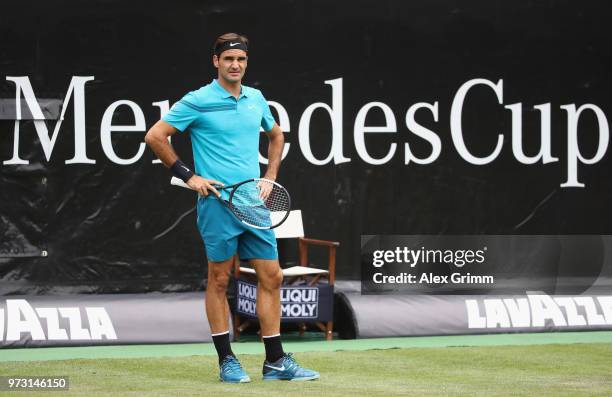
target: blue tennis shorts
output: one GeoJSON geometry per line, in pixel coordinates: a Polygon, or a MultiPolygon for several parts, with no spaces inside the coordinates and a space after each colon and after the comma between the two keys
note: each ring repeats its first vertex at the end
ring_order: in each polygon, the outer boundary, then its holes
{"type": "Polygon", "coordinates": [[[216,198],[212,197],[206,198],[202,197],[197,202],[197,224],[206,248],[208,260],[215,262],[224,261],[230,258],[237,252],[241,260],[258,259],[274,260],[278,258],[276,239],[273,230],[261,230],[250,227],[244,224],[222,203],[216,198]]]}

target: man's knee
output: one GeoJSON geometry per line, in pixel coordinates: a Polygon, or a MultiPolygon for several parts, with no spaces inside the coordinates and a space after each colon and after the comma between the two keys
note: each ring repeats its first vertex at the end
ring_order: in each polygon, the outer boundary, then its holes
{"type": "Polygon", "coordinates": [[[230,278],[230,270],[222,266],[209,265],[208,280],[207,289],[217,292],[225,292],[228,286],[230,278]]]}
{"type": "Polygon", "coordinates": [[[279,289],[281,285],[283,280],[283,276],[282,271],[278,266],[273,270],[267,271],[262,274],[259,278],[259,282],[264,289],[272,290],[279,289]]]}

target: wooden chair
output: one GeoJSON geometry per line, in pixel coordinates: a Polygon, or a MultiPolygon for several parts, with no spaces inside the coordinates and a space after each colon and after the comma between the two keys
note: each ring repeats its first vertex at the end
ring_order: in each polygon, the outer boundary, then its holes
{"type": "MultiPolygon", "coordinates": [[[[299,282],[306,282],[307,285],[312,286],[324,279],[333,287],[335,279],[335,270],[336,252],[340,242],[314,239],[304,237],[304,233],[301,210],[293,210],[285,222],[274,230],[277,239],[297,239],[298,245],[299,266],[295,266],[287,269],[283,269],[284,281],[284,285],[290,285],[299,282]],[[320,269],[308,266],[308,253],[311,246],[327,247],[328,251],[328,258],[327,269],[320,269]]],[[[241,332],[245,330],[253,321],[249,320],[242,322],[239,314],[234,314],[233,318],[234,336],[235,341],[239,338],[241,332]]],[[[315,325],[325,333],[326,340],[331,340],[333,335],[333,320],[325,323],[319,322],[314,322],[315,325]]],[[[240,266],[239,258],[235,257],[234,266],[234,275],[237,279],[243,273],[255,275],[254,269],[240,266]]],[[[306,323],[298,323],[299,332],[302,337],[306,328],[306,323]]]]}

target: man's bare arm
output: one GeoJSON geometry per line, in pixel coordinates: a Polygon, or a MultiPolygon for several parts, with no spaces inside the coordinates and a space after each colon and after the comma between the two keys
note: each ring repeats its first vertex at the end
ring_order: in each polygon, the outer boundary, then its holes
{"type": "Polygon", "coordinates": [[[266,133],[269,139],[268,152],[268,166],[264,178],[272,180],[276,180],[280,166],[282,153],[284,145],[284,135],[280,127],[275,123],[272,129],[266,133]]]}
{"type": "Polygon", "coordinates": [[[168,141],[168,138],[178,132],[176,128],[162,120],[159,120],[156,124],[152,126],[145,136],[145,141],[166,167],[170,168],[175,163],[178,158],[176,153],[168,141]]]}
{"type": "MultiPolygon", "coordinates": [[[[159,120],[156,124],[151,127],[145,136],[145,141],[166,167],[170,168],[179,158],[178,156],[168,141],[168,137],[178,133],[177,129],[163,120],[159,120]]],[[[220,181],[203,178],[197,175],[193,175],[186,183],[193,189],[197,191],[204,196],[208,195],[209,190],[218,196],[220,196],[219,192],[211,185],[223,185],[220,181]]]]}

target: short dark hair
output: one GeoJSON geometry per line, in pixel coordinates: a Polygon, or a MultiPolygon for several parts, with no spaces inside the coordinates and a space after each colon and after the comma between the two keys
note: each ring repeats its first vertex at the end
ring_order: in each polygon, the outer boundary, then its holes
{"type": "Polygon", "coordinates": [[[215,53],[215,49],[219,46],[228,41],[239,41],[246,45],[248,48],[249,44],[249,41],[247,37],[243,35],[236,33],[227,33],[220,35],[215,41],[212,50],[214,55],[215,53]]]}

